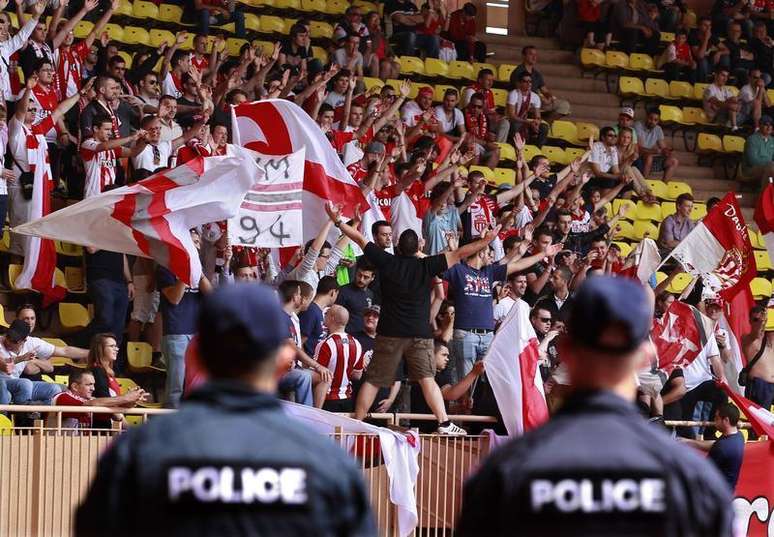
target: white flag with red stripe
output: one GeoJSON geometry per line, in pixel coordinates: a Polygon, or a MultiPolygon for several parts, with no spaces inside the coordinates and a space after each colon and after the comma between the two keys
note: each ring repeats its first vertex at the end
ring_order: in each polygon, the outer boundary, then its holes
{"type": "Polygon", "coordinates": [[[368,204],[360,188],[352,178],[332,146],[319,127],[305,111],[292,102],[280,99],[270,99],[249,103],[245,103],[232,108],[232,120],[233,142],[263,155],[271,157],[287,156],[305,147],[303,190],[303,240],[313,239],[328,218],[324,208],[326,201],[342,205],[345,216],[353,216],[357,204],[365,211],[368,204]]]}
{"type": "Polygon", "coordinates": [[[621,276],[637,279],[644,284],[648,283],[651,277],[656,271],[661,261],[661,257],[657,246],[654,240],[649,238],[644,238],[638,245],[627,257],[622,268],[618,273],[621,276]]]}
{"type": "Polygon", "coordinates": [[[774,184],[768,183],[766,187],[761,193],[759,197],[754,214],[754,220],[759,230],[762,235],[769,254],[770,258],[774,260],[774,184]]]}
{"type": "Polygon", "coordinates": [[[199,256],[190,234],[190,229],[209,222],[229,219],[236,213],[246,193],[259,179],[260,170],[249,153],[237,148],[238,156],[196,158],[179,167],[156,174],[138,183],[103,193],[15,228],[17,233],[61,240],[94,248],[151,258],[174,273],[177,278],[191,286],[197,286],[202,274],[202,268],[199,256]]]}
{"type": "Polygon", "coordinates": [[[759,435],[767,435],[770,440],[774,440],[774,415],[768,410],[737,393],[726,384],[721,382],[719,385],[729,396],[744,414],[754,430],[759,435]]]}
{"type": "Polygon", "coordinates": [[[509,436],[517,436],[537,427],[548,420],[548,410],[545,398],[544,389],[538,366],[538,340],[529,319],[529,306],[523,300],[517,300],[498,330],[484,359],[487,378],[492,389],[509,436]]]}

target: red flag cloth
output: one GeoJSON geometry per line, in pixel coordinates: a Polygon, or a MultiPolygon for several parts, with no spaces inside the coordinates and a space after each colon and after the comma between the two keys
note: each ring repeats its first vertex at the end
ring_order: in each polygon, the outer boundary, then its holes
{"type": "Polygon", "coordinates": [[[733,503],[736,514],[738,529],[737,535],[744,535],[750,537],[772,537],[771,529],[774,529],[774,440],[745,443],[743,461],[733,503]]]}
{"type": "Polygon", "coordinates": [[[774,232],[774,184],[769,183],[759,196],[754,215],[754,220],[761,234],[765,234],[774,232]]]}
{"type": "Polygon", "coordinates": [[[674,301],[667,310],[661,319],[657,320],[654,324],[651,335],[658,354],[659,362],[659,368],[669,373],[677,367],[683,367],[689,364],[697,357],[703,346],[700,330],[697,324],[693,308],[685,303],[678,301],[674,301]]]}
{"type": "Polygon", "coordinates": [[[756,433],[760,436],[767,435],[770,441],[774,438],[774,415],[768,409],[764,409],[759,405],[734,392],[725,382],[718,382],[718,384],[729,396],[734,402],[738,408],[742,411],[756,433]]]}
{"type": "MultiPolygon", "coordinates": [[[[730,328],[737,342],[739,349],[742,349],[742,337],[752,332],[749,317],[749,312],[755,304],[750,288],[746,287],[734,296],[731,301],[727,303],[728,311],[728,319],[730,328]]],[[[747,358],[742,351],[740,354],[743,366],[747,364],[747,358]]]]}

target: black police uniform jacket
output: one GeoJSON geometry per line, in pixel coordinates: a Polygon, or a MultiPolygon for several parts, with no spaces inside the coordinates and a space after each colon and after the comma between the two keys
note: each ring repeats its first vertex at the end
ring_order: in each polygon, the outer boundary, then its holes
{"type": "Polygon", "coordinates": [[[491,455],[478,473],[466,484],[457,536],[619,536],[623,537],[642,536],[731,536],[733,516],[731,491],[715,467],[691,449],[681,445],[639,415],[632,404],[610,392],[593,392],[573,396],[547,424],[503,446],[491,455]]]}
{"type": "Polygon", "coordinates": [[[256,392],[244,385],[219,381],[210,383],[193,393],[177,413],[157,417],[117,438],[100,460],[98,470],[87,497],[76,513],[76,536],[371,536],[376,532],[361,474],[347,455],[330,439],[307,429],[286,415],[274,397],[256,392]]]}

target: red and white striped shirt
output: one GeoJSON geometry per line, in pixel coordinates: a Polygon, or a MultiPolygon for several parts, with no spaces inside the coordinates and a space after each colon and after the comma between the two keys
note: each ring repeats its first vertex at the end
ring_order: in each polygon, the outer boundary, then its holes
{"type": "MultiPolygon", "coordinates": [[[[59,104],[59,99],[54,85],[53,84],[46,89],[41,84],[37,84],[32,90],[32,96],[37,107],[34,123],[38,124],[50,116],[59,104]]],[[[52,123],[51,127],[45,134],[47,142],[57,142],[58,127],[52,123]]]]}
{"type": "Polygon", "coordinates": [[[116,168],[116,155],[113,149],[98,151],[99,142],[93,138],[89,138],[82,143],[80,149],[80,154],[84,162],[85,172],[84,199],[95,196],[105,191],[106,188],[114,184],[116,179],[115,166],[116,168]]]}
{"type": "Polygon", "coordinates": [[[83,40],[68,47],[61,47],[55,55],[57,74],[58,89],[60,97],[63,100],[73,95],[81,89],[82,75],[81,71],[83,62],[89,54],[90,49],[83,40]]]}
{"type": "Polygon", "coordinates": [[[351,378],[353,371],[362,371],[364,367],[363,353],[361,344],[353,337],[345,333],[335,333],[330,335],[318,344],[315,354],[316,361],[330,370],[333,374],[333,380],[325,400],[344,400],[352,397],[351,378]]]}

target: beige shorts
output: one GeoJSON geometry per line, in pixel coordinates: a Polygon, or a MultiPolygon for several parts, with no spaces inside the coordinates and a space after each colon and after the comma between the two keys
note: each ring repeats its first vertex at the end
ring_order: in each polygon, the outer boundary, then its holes
{"type": "Polygon", "coordinates": [[[434,354],[433,339],[390,337],[377,335],[374,344],[372,359],[365,373],[365,380],[378,387],[390,387],[394,382],[401,359],[405,358],[408,372],[409,379],[413,381],[435,377],[434,354]]]}

